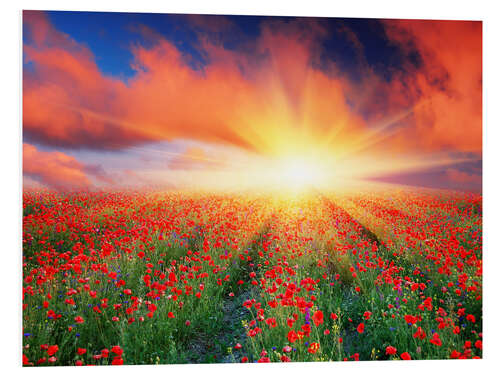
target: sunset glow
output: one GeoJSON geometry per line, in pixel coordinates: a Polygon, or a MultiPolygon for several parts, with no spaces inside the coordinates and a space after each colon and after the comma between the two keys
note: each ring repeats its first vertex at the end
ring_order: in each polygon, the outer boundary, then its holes
{"type": "Polygon", "coordinates": [[[473,22],[400,20],[364,21],[336,19],[278,18],[274,19],[214,16],[152,15],[128,14],[109,20],[106,14],[24,11],[23,131],[24,135],[24,178],[26,185],[60,189],[92,189],[153,186],[183,189],[193,186],[224,189],[232,186],[249,187],[323,185],[330,190],[343,180],[378,181],[478,191],[481,187],[482,144],[481,79],[481,24],[473,22]],[[79,26],[89,22],[105,31],[109,27],[122,33],[110,32],[111,43],[102,35],[83,35],[79,26]],[[53,168],[43,168],[41,161],[53,168]]]}

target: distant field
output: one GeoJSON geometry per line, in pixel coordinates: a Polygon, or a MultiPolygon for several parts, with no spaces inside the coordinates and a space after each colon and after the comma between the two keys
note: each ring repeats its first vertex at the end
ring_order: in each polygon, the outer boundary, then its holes
{"type": "Polygon", "coordinates": [[[478,195],[416,189],[353,194],[303,193],[289,196],[263,195],[209,195],[189,193],[23,193],[23,364],[36,366],[232,362],[252,362],[475,358],[482,356],[482,197],[478,195]]]}

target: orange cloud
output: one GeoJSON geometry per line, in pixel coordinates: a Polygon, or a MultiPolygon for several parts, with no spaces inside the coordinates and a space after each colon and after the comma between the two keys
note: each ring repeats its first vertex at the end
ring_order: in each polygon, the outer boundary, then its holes
{"type": "Polygon", "coordinates": [[[79,189],[84,189],[89,187],[91,183],[84,170],[85,166],[74,158],[61,152],[47,152],[41,151],[31,144],[23,143],[23,171],[25,175],[29,176],[50,187],[58,189],[72,188],[79,189]]]}
{"type": "Polygon", "coordinates": [[[39,150],[33,145],[27,143],[23,143],[23,174],[29,178],[47,186],[58,190],[73,189],[87,189],[93,185],[93,181],[88,177],[91,176],[105,183],[111,184],[112,180],[107,176],[103,170],[99,167],[82,163],[73,157],[57,151],[47,152],[39,150]]]}
{"type": "Polygon", "coordinates": [[[471,183],[476,184],[480,184],[482,180],[482,179],[481,175],[473,174],[469,174],[469,173],[452,168],[450,168],[446,170],[446,174],[449,180],[453,182],[465,184],[471,183]]]}
{"type": "Polygon", "coordinates": [[[400,104],[414,102],[413,113],[414,126],[403,135],[418,140],[419,146],[429,150],[444,148],[450,148],[464,152],[481,152],[482,146],[482,22],[468,21],[386,20],[384,23],[387,35],[390,40],[402,48],[408,56],[413,52],[417,51],[420,60],[418,68],[413,68],[407,64],[407,74],[398,76],[387,89],[393,104],[399,100],[400,104]]]}
{"type": "MultiPolygon", "coordinates": [[[[358,83],[353,83],[331,63],[315,69],[321,52],[318,41],[329,32],[313,20],[296,20],[292,22],[267,21],[261,25],[261,33],[249,49],[252,53],[225,49],[220,42],[201,37],[199,46],[207,56],[208,64],[201,70],[195,70],[187,63],[186,58],[172,43],[145,27],[136,28],[151,43],[131,46],[135,74],[127,83],[101,73],[91,51],[52,27],[43,13],[26,11],[24,15],[24,23],[32,38],[24,46],[25,61],[32,63],[32,69],[25,69],[23,85],[23,123],[26,139],[50,145],[78,148],[117,149],[153,141],[184,139],[235,145],[265,155],[303,154],[312,151],[325,151],[346,157],[358,153],[379,153],[453,150],[463,152],[481,152],[481,24],[472,22],[384,21],[387,37],[409,57],[418,54],[420,61],[418,65],[407,64],[402,71],[395,71],[389,83],[381,78],[364,62],[365,69],[358,83]],[[404,125],[393,131],[391,125],[401,120],[404,125]],[[370,125],[360,113],[369,113],[370,125]]],[[[217,33],[217,25],[202,17],[191,17],[194,26],[217,33]]],[[[356,35],[345,28],[340,31],[348,37],[362,60],[364,48],[356,35]]],[[[171,167],[178,168],[196,164],[188,154],[173,161],[171,167]]],[[[225,22],[222,27],[227,30],[231,25],[225,22]]]]}
{"type": "Polygon", "coordinates": [[[308,139],[312,144],[314,140],[329,138],[334,128],[337,141],[342,139],[341,123],[349,122],[351,132],[365,125],[361,118],[350,112],[343,93],[343,83],[310,66],[315,53],[315,37],[325,32],[318,25],[312,32],[299,24],[278,24],[271,22],[263,28],[255,49],[262,58],[258,61],[242,53],[226,50],[219,45],[206,41],[202,41],[211,61],[202,71],[193,70],[173,44],[153,33],[148,33],[148,38],[156,38],[154,45],[148,48],[138,45],[132,47],[136,74],[126,83],[103,75],[99,70],[90,51],[53,28],[43,14],[38,12],[24,12],[24,22],[28,30],[34,30],[33,41],[24,45],[25,61],[33,63],[33,71],[24,71],[23,115],[24,131],[28,139],[55,146],[115,149],[143,142],[187,138],[218,143],[227,143],[263,153],[276,153],[287,144],[298,144],[308,139]]]}
{"type": "Polygon", "coordinates": [[[219,160],[214,158],[207,154],[205,150],[199,147],[188,147],[184,153],[177,155],[168,161],[168,165],[169,169],[174,170],[212,169],[224,167],[226,164],[223,160],[219,160]]]}

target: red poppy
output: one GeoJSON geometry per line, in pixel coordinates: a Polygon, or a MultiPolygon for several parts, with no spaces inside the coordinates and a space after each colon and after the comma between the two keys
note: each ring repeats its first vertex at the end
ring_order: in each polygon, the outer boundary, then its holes
{"type": "Polygon", "coordinates": [[[364,331],[364,323],[360,323],[357,328],[357,332],[360,334],[362,334],[364,331]]]}
{"type": "Polygon", "coordinates": [[[123,361],[122,357],[118,356],[114,358],[111,364],[114,365],[123,365],[123,361]]]}
{"type": "Polygon", "coordinates": [[[310,344],[308,348],[308,352],[312,354],[316,353],[318,350],[320,346],[320,344],[315,342],[314,342],[310,344]]]}
{"type": "Polygon", "coordinates": [[[47,355],[49,356],[53,356],[59,349],[58,345],[52,345],[48,347],[47,351],[47,355]]]}
{"type": "Polygon", "coordinates": [[[437,346],[441,346],[442,344],[442,342],[440,338],[438,333],[436,331],[432,337],[430,341],[430,343],[431,343],[437,346]]]}
{"type": "Polygon", "coordinates": [[[315,325],[318,326],[322,324],[323,324],[324,320],[324,316],[322,311],[321,310],[317,310],[312,316],[312,319],[315,325]]]}
{"type": "Polygon", "coordinates": [[[118,356],[121,356],[123,354],[123,350],[120,346],[116,345],[118,346],[113,346],[111,350],[112,352],[118,356]]]}
{"type": "Polygon", "coordinates": [[[409,353],[407,352],[403,352],[401,355],[401,359],[406,360],[411,360],[411,357],[409,353]]]}
{"type": "Polygon", "coordinates": [[[298,338],[298,337],[295,331],[294,330],[290,330],[292,331],[289,331],[288,336],[287,335],[288,340],[290,343],[294,343],[298,338]]]}
{"type": "Polygon", "coordinates": [[[397,349],[395,347],[391,346],[387,346],[386,349],[386,354],[389,355],[395,355],[397,353],[397,349]]]}

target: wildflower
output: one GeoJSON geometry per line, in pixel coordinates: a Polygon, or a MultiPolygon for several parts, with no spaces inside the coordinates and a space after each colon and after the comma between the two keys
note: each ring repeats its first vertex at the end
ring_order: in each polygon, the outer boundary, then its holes
{"type": "Polygon", "coordinates": [[[395,347],[391,346],[387,346],[386,349],[386,354],[389,355],[395,355],[397,353],[397,349],[395,347]]]}
{"type": "Polygon", "coordinates": [[[320,344],[315,342],[314,342],[310,344],[308,348],[308,352],[312,354],[316,353],[318,350],[320,346],[320,344]]]}
{"type": "Polygon", "coordinates": [[[53,356],[59,349],[58,345],[52,345],[48,347],[47,351],[47,355],[49,356],[53,356]]]}
{"type": "Polygon", "coordinates": [[[118,356],[113,359],[111,364],[114,365],[123,365],[123,360],[121,356],[118,356]]]}
{"type": "Polygon", "coordinates": [[[407,352],[403,352],[401,355],[401,359],[406,360],[411,360],[411,357],[409,353],[407,352]]]}
{"type": "Polygon", "coordinates": [[[116,345],[117,346],[113,346],[111,350],[115,355],[120,356],[123,354],[123,350],[120,346],[116,345]]]}
{"type": "Polygon", "coordinates": [[[313,314],[312,319],[315,325],[318,326],[322,324],[323,324],[324,320],[323,312],[320,309],[313,314]]]}

